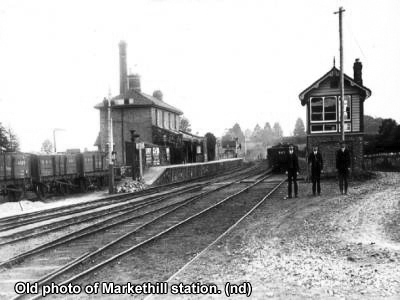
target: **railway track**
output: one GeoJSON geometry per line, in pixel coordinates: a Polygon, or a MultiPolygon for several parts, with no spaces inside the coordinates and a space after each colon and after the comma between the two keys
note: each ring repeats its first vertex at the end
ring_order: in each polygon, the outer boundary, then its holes
{"type": "MultiPolygon", "coordinates": [[[[105,264],[113,264],[125,255],[135,253],[135,257],[139,254],[144,254],[142,247],[150,247],[175,231],[180,230],[192,222],[201,221],[209,225],[213,223],[216,219],[226,224],[243,214],[243,211],[249,211],[254,205],[256,200],[246,201],[246,192],[250,189],[257,191],[256,187],[265,181],[266,177],[258,179],[258,175],[251,174],[237,181],[223,184],[216,189],[210,189],[168,205],[138,217],[133,217],[129,220],[101,231],[103,238],[103,245],[97,249],[88,250],[88,245],[92,244],[101,235],[85,235],[86,239],[78,238],[68,242],[57,245],[52,256],[56,253],[68,256],[69,262],[63,264],[62,255],[58,262],[50,261],[57,266],[50,272],[40,267],[46,259],[46,254],[29,258],[16,258],[25,260],[23,267],[25,277],[27,271],[30,275],[30,281],[37,281],[41,284],[48,282],[72,282],[84,277],[90,276],[95,270],[104,268],[105,264]],[[213,211],[219,212],[224,211],[231,211],[228,219],[221,217],[215,218],[213,211]],[[243,179],[253,177],[254,183],[243,183],[243,179]],[[226,187],[230,187],[229,193],[234,193],[226,198],[226,187]],[[241,204],[231,201],[235,198],[240,200],[241,204]],[[104,235],[106,235],[108,243],[104,242],[104,235]],[[204,217],[209,218],[207,222],[203,221],[204,217]]],[[[21,267],[4,271],[0,278],[3,284],[5,275],[16,279],[21,275],[21,267]]],[[[257,193],[265,194],[265,189],[272,191],[282,183],[268,182],[257,193]]]]}
{"type": "MultiPolygon", "coordinates": [[[[64,216],[70,214],[83,212],[105,206],[105,205],[116,204],[141,197],[155,194],[175,188],[178,188],[184,185],[203,179],[203,178],[192,179],[175,183],[152,187],[137,192],[120,194],[114,195],[99,199],[59,207],[23,214],[0,218],[0,232],[2,232],[19,227],[64,216]]],[[[218,174],[210,178],[217,178],[226,174],[230,174],[233,172],[239,172],[244,170],[247,168],[239,168],[218,174]]]]}
{"type": "MultiPolygon", "coordinates": [[[[97,215],[93,216],[90,214],[76,217],[74,216],[36,228],[25,231],[15,233],[9,237],[3,237],[0,247],[0,254],[2,258],[0,265],[10,264],[22,257],[50,248],[54,245],[82,236],[91,232],[100,231],[125,221],[133,215],[136,217],[141,214],[146,214],[152,211],[175,201],[174,198],[179,195],[187,195],[208,185],[216,180],[214,180],[201,183],[167,193],[160,196],[155,196],[140,202],[135,202],[128,204],[124,204],[123,207],[108,209],[104,210],[101,217],[97,215]],[[82,219],[78,223],[77,219],[82,219]]],[[[247,177],[251,176],[255,172],[259,172],[260,167],[256,167],[245,170],[236,174],[221,177],[220,180],[224,181],[228,178],[232,179],[234,177],[240,176],[244,173],[247,177]]]]}
{"type": "MultiPolygon", "coordinates": [[[[94,202],[94,206],[84,205],[84,209],[81,205],[73,205],[70,211],[67,207],[61,208],[61,212],[57,212],[57,210],[53,209],[49,211],[38,212],[31,215],[12,217],[3,219],[3,224],[9,223],[8,231],[0,233],[0,246],[6,245],[54,232],[68,227],[70,231],[98,221],[105,220],[113,216],[117,217],[122,214],[127,213],[139,207],[150,205],[154,202],[158,202],[173,196],[177,193],[183,193],[200,188],[224,177],[229,178],[232,174],[220,175],[216,178],[198,183],[191,183],[158,193],[154,192],[145,197],[133,194],[116,195],[94,202]],[[26,226],[27,223],[32,226],[26,226]],[[34,226],[30,224],[38,224],[34,226]]],[[[256,166],[250,168],[240,169],[236,176],[245,173],[252,172],[258,170],[261,166],[256,166]]]]}
{"type": "MultiPolygon", "coordinates": [[[[65,248],[61,251],[61,255],[56,255],[59,259],[56,266],[53,271],[67,270],[89,256],[84,250],[91,252],[90,257],[112,246],[112,241],[122,240],[136,232],[142,228],[146,228],[157,220],[161,219],[189,203],[194,203],[206,195],[216,192],[241,181],[245,178],[258,177],[256,174],[260,170],[255,169],[242,176],[239,180],[217,185],[217,188],[205,188],[205,191],[193,195],[189,194],[182,198],[177,197],[168,203],[159,201],[159,207],[151,206],[147,206],[147,210],[143,209],[135,215],[126,215],[126,218],[122,218],[117,222],[96,226],[90,230],[77,232],[73,234],[51,242],[36,248],[32,251],[28,251],[9,260],[2,263],[3,267],[7,265],[9,266],[24,260],[24,265],[27,261],[33,264],[32,269],[36,263],[46,259],[46,252],[52,249],[56,252],[60,253],[60,249],[65,248]],[[75,263],[68,267],[65,266],[65,258],[62,253],[66,252],[65,249],[69,252],[72,250],[78,250],[73,253],[68,253],[69,266],[71,260],[80,257],[75,263]],[[133,227],[137,228],[133,231],[128,231],[133,227]],[[104,248],[103,244],[107,244],[106,248],[104,248]],[[99,250],[94,250],[95,246],[99,250]],[[91,239],[87,240],[90,235],[91,239]],[[106,239],[103,235],[107,235],[106,239]]],[[[11,273],[6,270],[2,274],[0,280],[4,286],[8,284],[6,278],[21,278],[21,267],[11,269],[11,273]],[[7,272],[9,276],[5,275],[7,272]]],[[[35,274],[35,279],[39,280],[39,275],[44,278],[44,274],[35,274]]],[[[48,272],[42,268],[38,268],[45,273],[48,278],[48,272]]],[[[22,267],[25,276],[28,267],[22,267]]],[[[2,291],[7,287],[3,286],[2,291]]],[[[119,251],[115,249],[111,251],[119,251]]]]}

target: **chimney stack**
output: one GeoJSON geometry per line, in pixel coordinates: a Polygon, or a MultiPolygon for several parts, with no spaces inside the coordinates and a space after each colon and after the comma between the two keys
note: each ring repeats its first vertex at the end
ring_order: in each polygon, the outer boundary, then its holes
{"type": "Polygon", "coordinates": [[[362,85],[363,85],[362,74],[362,64],[358,58],[357,58],[354,63],[353,67],[354,75],[354,80],[357,84],[362,85]]]}
{"type": "Polygon", "coordinates": [[[126,49],[126,42],[124,41],[120,41],[119,46],[119,53],[120,73],[120,94],[124,94],[127,90],[128,81],[127,78],[127,68],[126,49]]]}
{"type": "Polygon", "coordinates": [[[159,90],[157,90],[153,92],[153,97],[161,101],[163,101],[163,95],[161,91],[159,90]]]}

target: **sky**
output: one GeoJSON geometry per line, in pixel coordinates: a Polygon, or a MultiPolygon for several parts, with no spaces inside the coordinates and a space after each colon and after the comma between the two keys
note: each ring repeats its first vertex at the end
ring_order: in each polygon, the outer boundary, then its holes
{"type": "Polygon", "coordinates": [[[45,139],[53,140],[53,132],[57,127],[56,136],[57,150],[62,151],[68,148],[92,149],[99,130],[99,112],[93,107],[109,94],[119,94],[119,63],[118,44],[120,40],[126,40],[128,69],[141,75],[142,91],[149,94],[158,89],[162,91],[166,102],[182,110],[191,123],[194,133],[204,134],[210,132],[220,136],[237,122],[243,130],[268,123],[280,122],[286,136],[292,133],[297,118],[305,119],[305,107],[301,106],[298,94],[332,68],[334,56],[339,68],[339,44],[338,15],[333,14],[341,5],[345,10],[343,20],[344,72],[353,78],[353,62],[357,57],[362,61],[364,85],[372,90],[372,95],[365,103],[365,113],[376,117],[393,118],[400,124],[400,104],[397,85],[400,81],[400,0],[373,1],[369,0],[179,0],[118,0],[108,1],[0,0],[0,122],[14,131],[19,138],[22,151],[39,151],[45,139]]]}

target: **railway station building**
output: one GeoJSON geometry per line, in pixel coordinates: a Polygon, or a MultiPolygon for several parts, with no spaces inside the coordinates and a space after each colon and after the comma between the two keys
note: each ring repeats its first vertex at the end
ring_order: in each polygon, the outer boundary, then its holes
{"type": "MultiPolygon", "coordinates": [[[[306,107],[306,115],[307,151],[311,152],[313,145],[318,145],[323,156],[325,173],[330,174],[336,173],[336,152],[339,148],[339,143],[341,139],[341,127],[340,71],[335,66],[298,95],[302,105],[306,107]]],[[[362,70],[362,63],[356,58],[353,67],[354,74],[353,78],[344,74],[344,120],[345,142],[351,154],[351,167],[353,172],[357,173],[361,171],[363,167],[363,153],[364,149],[363,145],[364,125],[363,121],[364,113],[364,101],[371,96],[371,90],[363,85],[362,70]]]]}
{"type": "MultiPolygon", "coordinates": [[[[144,167],[173,164],[200,162],[205,160],[206,146],[205,138],[180,130],[180,123],[183,112],[179,109],[165,102],[161,91],[157,90],[150,95],[141,91],[140,74],[127,74],[126,43],[122,40],[119,44],[120,84],[120,94],[110,99],[111,107],[112,130],[113,140],[113,150],[115,154],[115,162],[116,166],[132,165],[134,159],[139,157],[132,152],[138,153],[135,143],[142,142],[145,148],[141,150],[144,167]],[[140,135],[133,140],[132,133],[133,129],[135,135],[140,135]]],[[[108,151],[108,115],[107,110],[108,102],[106,99],[94,107],[100,111],[100,131],[95,144],[101,151],[108,151]]]]}

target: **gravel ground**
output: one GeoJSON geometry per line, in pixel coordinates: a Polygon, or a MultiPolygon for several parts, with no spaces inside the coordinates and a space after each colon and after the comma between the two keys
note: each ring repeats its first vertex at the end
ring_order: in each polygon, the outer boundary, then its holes
{"type": "Polygon", "coordinates": [[[104,190],[88,193],[63,196],[57,196],[51,197],[42,202],[38,200],[34,201],[24,199],[18,202],[4,202],[5,200],[0,195],[0,218],[5,217],[33,212],[68,205],[100,199],[108,196],[108,191],[104,190]]]}
{"type": "MultiPolygon", "coordinates": [[[[400,299],[400,173],[377,173],[376,178],[362,182],[350,182],[349,195],[341,196],[336,181],[328,180],[322,182],[322,195],[318,197],[311,197],[311,184],[301,182],[299,188],[299,198],[267,202],[241,224],[225,239],[211,249],[175,278],[175,282],[189,283],[198,281],[218,284],[222,290],[226,282],[239,283],[246,281],[252,285],[252,299],[383,299],[400,299]]],[[[203,296],[200,298],[225,298],[225,296],[203,296]]],[[[247,297],[235,295],[234,299],[247,297]]]]}

